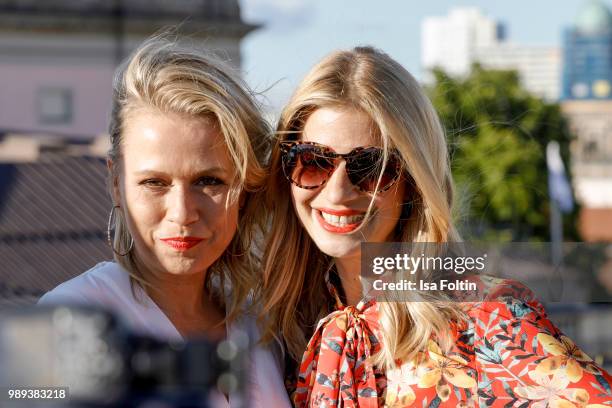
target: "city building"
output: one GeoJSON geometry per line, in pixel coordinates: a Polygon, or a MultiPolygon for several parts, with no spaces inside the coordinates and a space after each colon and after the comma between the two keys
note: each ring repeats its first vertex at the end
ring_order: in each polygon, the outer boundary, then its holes
{"type": "Polygon", "coordinates": [[[485,68],[517,71],[523,86],[534,94],[551,101],[558,100],[560,92],[561,58],[559,48],[544,46],[527,46],[512,43],[506,39],[504,25],[485,15],[477,8],[453,8],[446,17],[429,17],[424,20],[422,26],[422,66],[425,70],[424,77],[425,82],[431,81],[431,69],[440,68],[454,76],[464,76],[469,74],[472,64],[479,63],[485,68]]]}
{"type": "Polygon", "coordinates": [[[562,111],[568,119],[571,128],[576,137],[571,146],[573,182],[576,196],[582,206],[580,217],[580,229],[583,239],[589,241],[612,241],[612,100],[566,100],[561,103],[562,111]]]}
{"type": "Polygon", "coordinates": [[[47,133],[88,138],[106,131],[110,109],[112,76],[117,64],[146,37],[161,30],[178,26],[178,31],[188,35],[187,41],[217,54],[237,69],[240,65],[240,40],[255,27],[241,21],[239,0],[63,0],[43,1],[21,0],[0,0],[0,107],[0,132],[47,133]]]}
{"type": "Polygon", "coordinates": [[[441,68],[450,75],[461,76],[468,74],[477,54],[478,47],[490,47],[497,44],[503,40],[504,29],[501,24],[483,14],[480,9],[473,7],[458,7],[451,9],[447,16],[440,16],[428,17],[423,20],[421,32],[421,54],[422,66],[426,71],[435,68],[441,68]]]}
{"type": "Polygon", "coordinates": [[[586,100],[597,99],[612,99],[612,14],[606,5],[601,0],[589,0],[577,16],[575,24],[564,32],[563,95],[563,99],[582,99],[586,100]]]}
{"type": "Polygon", "coordinates": [[[477,48],[474,59],[485,68],[492,69],[506,70],[510,69],[518,72],[522,85],[531,92],[549,101],[559,101],[560,94],[561,72],[561,53],[558,47],[542,46],[527,46],[506,42],[502,42],[491,46],[477,48]]]}
{"type": "Polygon", "coordinates": [[[580,218],[580,230],[584,239],[588,241],[612,241],[612,95],[610,88],[612,81],[612,14],[607,6],[600,0],[588,0],[578,14],[574,24],[565,31],[563,59],[563,92],[561,106],[576,137],[571,147],[575,193],[582,206],[580,218]]]}

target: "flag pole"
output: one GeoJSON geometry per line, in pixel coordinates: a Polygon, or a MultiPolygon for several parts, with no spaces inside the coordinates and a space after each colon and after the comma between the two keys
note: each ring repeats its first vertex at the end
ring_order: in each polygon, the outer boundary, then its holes
{"type": "Polygon", "coordinates": [[[560,148],[558,142],[554,141],[550,141],[547,145],[546,150],[546,157],[548,173],[548,186],[550,209],[550,227],[551,249],[551,260],[554,265],[561,265],[563,256],[563,227],[562,212],[570,212],[573,208],[573,198],[570,185],[566,177],[563,163],[560,154],[560,148]]]}
{"type": "MultiPolygon", "coordinates": [[[[557,265],[561,264],[562,258],[563,229],[561,212],[557,204],[554,199],[550,199],[550,226],[551,248],[551,260],[553,265],[557,265]]],[[[549,185],[549,191],[550,189],[550,183],[549,185]]]]}

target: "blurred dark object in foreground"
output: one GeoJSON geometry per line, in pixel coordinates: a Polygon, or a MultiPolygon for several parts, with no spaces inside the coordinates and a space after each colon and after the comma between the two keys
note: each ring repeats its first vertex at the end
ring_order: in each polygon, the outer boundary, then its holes
{"type": "MultiPolygon", "coordinates": [[[[77,407],[209,407],[210,396],[223,398],[223,393],[232,397],[232,406],[246,406],[246,375],[249,340],[246,334],[217,343],[203,339],[182,343],[168,343],[132,334],[111,314],[105,311],[88,307],[41,307],[7,308],[0,312],[0,387],[22,388],[29,387],[67,387],[69,399],[59,406],[77,407]]],[[[57,406],[58,400],[38,401],[13,400],[16,406],[57,406]]],[[[2,405],[12,402],[2,395],[2,405]]]]}

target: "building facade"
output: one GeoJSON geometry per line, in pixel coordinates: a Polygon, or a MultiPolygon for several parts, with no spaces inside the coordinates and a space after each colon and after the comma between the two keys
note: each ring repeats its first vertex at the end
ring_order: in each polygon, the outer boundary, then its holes
{"type": "Polygon", "coordinates": [[[213,52],[235,67],[240,68],[240,40],[256,26],[246,24],[241,20],[238,0],[178,0],[174,1],[154,0],[56,0],[52,1],[0,0],[0,115],[0,133],[50,133],[73,137],[91,137],[106,131],[110,109],[112,76],[117,65],[145,38],[166,28],[179,26],[178,31],[188,34],[187,41],[191,44],[213,52]]]}
{"type": "Polygon", "coordinates": [[[568,119],[571,128],[576,137],[571,146],[573,182],[576,198],[582,204],[579,229],[584,240],[589,241],[612,241],[612,100],[566,100],[561,103],[562,111],[568,119]]]}
{"type": "Polygon", "coordinates": [[[557,101],[560,97],[561,69],[561,53],[558,47],[542,46],[524,46],[507,42],[503,42],[492,46],[478,48],[474,58],[484,67],[490,69],[509,70],[516,70],[519,74],[522,85],[532,93],[549,101],[557,101]]]}
{"type": "Polygon", "coordinates": [[[563,67],[563,99],[583,100],[602,99],[612,99],[612,14],[605,4],[598,0],[590,0],[579,13],[573,26],[565,30],[563,40],[564,44],[563,67]]]}
{"type": "Polygon", "coordinates": [[[598,0],[588,0],[578,14],[575,23],[565,31],[564,38],[563,67],[563,92],[561,106],[576,137],[571,146],[572,160],[572,168],[576,197],[582,206],[580,218],[580,230],[584,239],[588,241],[612,241],[612,93],[610,89],[612,82],[612,14],[606,5],[598,0]]]}
{"type": "Polygon", "coordinates": [[[467,75],[476,56],[478,48],[492,46],[503,40],[503,26],[494,20],[483,14],[480,9],[472,7],[460,7],[451,9],[447,16],[426,17],[423,21],[421,31],[421,53],[422,67],[427,71],[437,67],[441,68],[451,75],[460,76],[467,75]]]}
{"type": "Polygon", "coordinates": [[[510,43],[505,37],[505,26],[484,14],[477,8],[453,8],[446,17],[427,17],[422,24],[422,66],[425,71],[424,76],[426,82],[431,80],[431,69],[440,68],[454,76],[464,76],[469,74],[472,64],[478,63],[486,68],[504,70],[516,70],[524,87],[536,95],[549,100],[558,100],[560,92],[561,60],[559,49],[555,47],[535,46],[527,46],[510,43]]]}

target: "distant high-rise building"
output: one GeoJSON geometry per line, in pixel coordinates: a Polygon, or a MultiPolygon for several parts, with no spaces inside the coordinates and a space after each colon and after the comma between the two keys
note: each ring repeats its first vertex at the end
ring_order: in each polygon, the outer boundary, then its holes
{"type": "Polygon", "coordinates": [[[477,8],[453,8],[448,15],[443,17],[429,17],[424,20],[422,26],[422,65],[425,70],[424,78],[427,83],[431,78],[430,72],[434,68],[440,68],[453,76],[463,76],[468,74],[473,63],[478,62],[485,68],[517,71],[523,86],[533,93],[549,100],[558,100],[560,91],[561,63],[559,48],[544,46],[525,46],[507,42],[504,25],[486,16],[477,8]]]}
{"type": "Polygon", "coordinates": [[[612,99],[612,14],[605,4],[598,0],[589,0],[577,16],[574,26],[567,29],[564,34],[563,81],[563,99],[612,99]]]}
{"type": "Polygon", "coordinates": [[[468,73],[473,62],[478,48],[491,46],[496,44],[502,39],[503,28],[498,22],[486,16],[477,7],[452,8],[447,16],[428,17],[423,20],[422,27],[422,65],[427,70],[438,67],[443,69],[451,75],[464,75],[468,73]]]}

